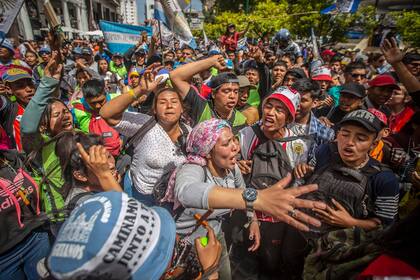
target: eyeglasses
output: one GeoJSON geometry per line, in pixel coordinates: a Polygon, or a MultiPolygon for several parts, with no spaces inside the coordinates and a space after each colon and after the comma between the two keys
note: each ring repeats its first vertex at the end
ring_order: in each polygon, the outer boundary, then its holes
{"type": "Polygon", "coordinates": [[[364,79],[368,76],[365,74],[359,74],[353,73],[350,75],[354,78],[358,78],[359,77],[363,79],[364,79]]]}

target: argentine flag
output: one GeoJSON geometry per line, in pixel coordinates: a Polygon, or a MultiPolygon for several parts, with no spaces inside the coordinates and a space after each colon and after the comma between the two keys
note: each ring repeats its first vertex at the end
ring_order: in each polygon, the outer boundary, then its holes
{"type": "Polygon", "coordinates": [[[101,20],[99,24],[100,28],[104,35],[105,41],[107,45],[109,50],[113,53],[119,53],[123,54],[131,47],[135,45],[139,40],[143,31],[147,32],[148,36],[152,36],[152,27],[146,26],[140,26],[124,24],[106,21],[101,20]]]}

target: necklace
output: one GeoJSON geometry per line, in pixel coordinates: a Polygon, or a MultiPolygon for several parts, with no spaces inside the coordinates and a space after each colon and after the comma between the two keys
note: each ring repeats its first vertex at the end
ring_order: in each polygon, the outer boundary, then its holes
{"type": "MultiPolygon", "coordinates": [[[[225,178],[218,177],[221,178],[223,180],[222,187],[228,188],[228,173],[223,177],[225,178]]],[[[214,182],[217,183],[217,182],[213,174],[212,175],[210,171],[210,173],[214,182]]]]}

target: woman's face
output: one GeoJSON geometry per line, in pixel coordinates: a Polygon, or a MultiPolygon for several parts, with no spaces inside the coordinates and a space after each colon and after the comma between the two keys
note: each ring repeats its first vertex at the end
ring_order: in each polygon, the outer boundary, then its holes
{"type": "Polygon", "coordinates": [[[172,125],[178,122],[183,112],[182,103],[177,93],[170,91],[164,91],[158,95],[156,102],[155,109],[155,114],[157,118],[160,123],[172,125]]]}
{"type": "Polygon", "coordinates": [[[49,127],[50,129],[51,135],[54,136],[63,131],[71,131],[73,128],[73,121],[71,113],[69,110],[65,105],[60,102],[54,102],[51,107],[51,111],[49,127]]]}
{"type": "Polygon", "coordinates": [[[140,77],[136,75],[132,75],[131,77],[130,84],[131,82],[131,87],[134,88],[138,86],[139,86],[140,82],[140,77]]]}
{"type": "Polygon", "coordinates": [[[79,71],[76,77],[77,82],[80,87],[82,87],[86,81],[90,79],[89,75],[88,73],[84,71],[80,71],[80,73],[79,71]]]}
{"type": "Polygon", "coordinates": [[[103,59],[104,60],[100,60],[99,62],[99,66],[100,70],[102,73],[106,73],[108,69],[108,63],[107,61],[103,59]]]}
{"type": "Polygon", "coordinates": [[[236,160],[236,156],[239,151],[239,147],[235,138],[230,128],[226,127],[222,129],[222,132],[217,141],[210,154],[211,159],[215,165],[219,168],[224,169],[231,169],[231,170],[235,168],[236,160]]]}
{"type": "Polygon", "coordinates": [[[37,57],[34,53],[30,52],[27,52],[25,55],[25,62],[30,66],[32,66],[36,65],[37,61],[37,57]]]}
{"type": "Polygon", "coordinates": [[[386,105],[393,106],[398,105],[402,105],[406,103],[407,99],[407,97],[404,91],[400,89],[399,90],[395,89],[397,90],[394,90],[391,97],[386,103],[386,105]]]}

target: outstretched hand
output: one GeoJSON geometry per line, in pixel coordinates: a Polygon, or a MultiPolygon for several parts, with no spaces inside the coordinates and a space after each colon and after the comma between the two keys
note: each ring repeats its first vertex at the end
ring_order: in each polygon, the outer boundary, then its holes
{"type": "Polygon", "coordinates": [[[211,269],[215,268],[218,264],[220,260],[222,249],[221,243],[217,239],[215,235],[214,231],[210,226],[206,226],[208,233],[207,235],[208,241],[206,246],[202,246],[200,238],[195,239],[195,245],[197,252],[198,258],[202,267],[204,272],[206,272],[211,269]]]}
{"type": "Polygon", "coordinates": [[[297,208],[320,209],[326,209],[326,204],[322,202],[300,199],[298,197],[304,194],[317,190],[318,186],[314,184],[284,189],[290,184],[292,176],[289,173],[285,178],[279,181],[271,187],[259,191],[258,197],[254,205],[256,210],[264,212],[302,231],[309,231],[307,224],[315,226],[319,226],[321,225],[320,221],[296,209],[297,208]]]}
{"type": "Polygon", "coordinates": [[[399,48],[397,42],[395,38],[391,38],[390,40],[386,39],[384,41],[380,48],[383,54],[386,59],[391,65],[399,62],[403,60],[404,54],[399,48]]]}
{"type": "Polygon", "coordinates": [[[45,76],[53,78],[59,80],[61,79],[61,75],[63,68],[63,64],[59,64],[58,61],[59,55],[62,55],[57,52],[58,51],[53,51],[52,54],[51,58],[47,64],[44,69],[44,72],[45,76]]]}

